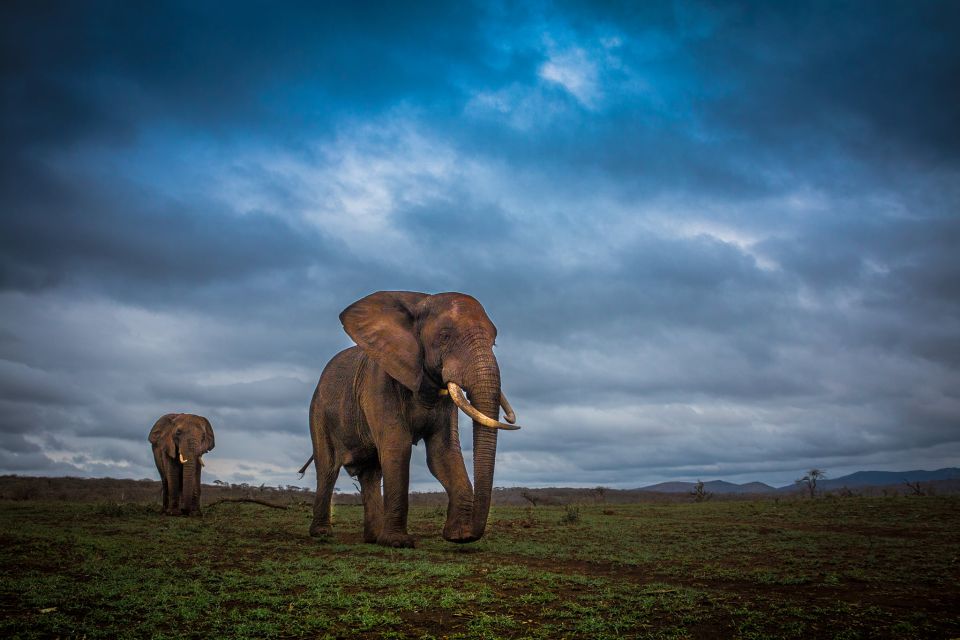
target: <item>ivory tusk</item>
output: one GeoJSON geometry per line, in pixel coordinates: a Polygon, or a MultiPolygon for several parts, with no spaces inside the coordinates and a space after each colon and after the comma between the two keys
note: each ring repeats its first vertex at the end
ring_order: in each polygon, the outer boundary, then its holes
{"type": "Polygon", "coordinates": [[[179,453],[179,460],[181,464],[185,464],[190,460],[185,459],[182,454],[183,453],[179,453]]]}
{"type": "Polygon", "coordinates": [[[448,382],[447,387],[450,396],[454,403],[469,417],[476,422],[489,428],[509,430],[517,430],[522,428],[518,426],[503,424],[483,414],[470,403],[463,394],[463,390],[454,382],[448,382]]]}
{"type": "Polygon", "coordinates": [[[508,401],[504,393],[501,390],[501,394],[500,398],[502,407],[504,411],[504,417],[505,421],[511,424],[515,424],[516,420],[516,416],[514,411],[512,407],[508,401]]]}
{"type": "Polygon", "coordinates": [[[201,467],[204,467],[205,465],[204,461],[203,461],[202,457],[199,457],[198,460],[201,467]]]}

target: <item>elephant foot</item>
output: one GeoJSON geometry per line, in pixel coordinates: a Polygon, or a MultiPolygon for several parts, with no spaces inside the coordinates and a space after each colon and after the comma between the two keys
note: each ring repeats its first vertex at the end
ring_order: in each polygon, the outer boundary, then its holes
{"type": "Polygon", "coordinates": [[[457,543],[469,543],[478,540],[480,536],[473,536],[472,527],[470,523],[452,522],[448,522],[444,528],[442,536],[446,541],[457,543]]]}
{"type": "Polygon", "coordinates": [[[395,533],[393,534],[382,534],[378,537],[376,542],[378,545],[396,548],[415,548],[415,540],[411,535],[403,533],[395,533]]]}
{"type": "Polygon", "coordinates": [[[319,525],[311,524],[309,531],[309,536],[311,537],[320,539],[320,541],[329,541],[332,537],[332,527],[328,525],[319,525]]]}
{"type": "Polygon", "coordinates": [[[373,532],[363,532],[363,543],[374,544],[378,543],[378,535],[373,532]]]}

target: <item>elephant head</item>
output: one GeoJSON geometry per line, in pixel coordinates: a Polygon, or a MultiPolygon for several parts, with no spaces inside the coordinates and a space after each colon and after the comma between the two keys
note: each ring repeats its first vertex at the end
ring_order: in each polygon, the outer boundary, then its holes
{"type": "Polygon", "coordinates": [[[200,470],[203,465],[202,456],[216,446],[211,423],[205,417],[189,414],[169,414],[162,417],[154,426],[148,438],[155,449],[159,448],[163,455],[182,466],[182,489],[183,511],[188,514],[199,511],[200,487],[200,470]]]}
{"type": "Polygon", "coordinates": [[[507,422],[513,422],[514,416],[501,391],[500,369],[493,351],[497,330],[478,301],[471,296],[459,293],[442,293],[433,295],[411,292],[377,292],[356,302],[341,313],[340,318],[346,331],[367,355],[381,365],[386,372],[405,388],[427,400],[447,394],[473,421],[474,484],[471,517],[471,537],[474,541],[483,535],[490,506],[497,441],[497,430],[520,428],[499,422],[499,408],[504,405],[507,422]]]}

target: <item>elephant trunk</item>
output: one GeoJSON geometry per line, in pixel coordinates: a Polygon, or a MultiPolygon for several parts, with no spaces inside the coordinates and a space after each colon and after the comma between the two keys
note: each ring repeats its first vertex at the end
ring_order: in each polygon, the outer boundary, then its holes
{"type": "MultiPolygon", "coordinates": [[[[480,539],[484,533],[491,502],[498,430],[484,425],[474,419],[473,424],[474,490],[474,495],[471,527],[473,539],[480,539]]],[[[464,381],[471,404],[484,415],[495,420],[499,417],[500,399],[500,374],[497,362],[490,349],[486,346],[486,353],[474,361],[474,366],[464,381]]]]}
{"type": "Polygon", "coordinates": [[[191,514],[199,512],[200,500],[200,482],[201,471],[200,449],[196,442],[182,442],[179,454],[183,469],[182,502],[182,509],[184,513],[191,514]]]}

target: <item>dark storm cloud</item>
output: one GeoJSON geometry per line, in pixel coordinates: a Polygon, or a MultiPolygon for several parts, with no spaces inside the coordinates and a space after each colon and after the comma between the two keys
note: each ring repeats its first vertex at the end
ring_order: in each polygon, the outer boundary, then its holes
{"type": "Polygon", "coordinates": [[[122,142],[142,128],[146,121],[177,119],[226,133],[231,127],[246,125],[282,132],[289,127],[329,123],[330,116],[378,108],[409,96],[432,95],[439,99],[451,91],[452,66],[476,53],[486,44],[477,38],[473,14],[443,3],[419,3],[415,6],[287,3],[281,8],[265,2],[241,2],[226,12],[217,7],[175,2],[140,7],[109,1],[83,4],[59,3],[40,5],[28,2],[7,4],[4,11],[3,50],[6,101],[13,107],[4,122],[6,132],[23,143],[59,145],[92,136],[122,142]],[[427,52],[420,47],[425,40],[432,44],[427,52]]]}
{"type": "Polygon", "coordinates": [[[869,7],[848,3],[805,4],[785,7],[763,3],[742,3],[721,7],[692,3],[638,7],[604,3],[564,3],[567,10],[543,19],[547,31],[558,34],[557,49],[581,47],[596,70],[600,104],[573,109],[573,115],[553,121],[546,113],[520,135],[497,118],[495,127],[480,127],[477,146],[494,155],[502,151],[522,166],[559,164],[554,179],[563,180],[570,170],[602,173],[615,181],[617,190],[627,197],[681,191],[726,199],[766,196],[808,186],[844,193],[865,187],[900,191],[912,188],[922,172],[956,163],[960,139],[960,125],[955,115],[960,48],[957,44],[960,12],[952,3],[882,3],[869,7]],[[605,38],[620,41],[607,50],[596,43],[605,38]]]}
{"type": "MultiPolygon", "coordinates": [[[[209,473],[222,479],[287,483],[307,455],[306,407],[320,371],[331,354],[350,344],[336,317],[349,303],[377,289],[462,290],[479,298],[500,330],[497,347],[505,386],[527,429],[503,437],[497,484],[636,484],[711,475],[789,481],[804,465],[921,467],[957,452],[960,272],[958,210],[960,12],[954,3],[802,4],[592,3],[379,6],[241,3],[228,9],[173,3],[144,7],[105,2],[83,5],[6,4],[1,11],[2,137],[0,188],[0,399],[0,468],[27,473],[153,475],[145,434],[159,414],[184,410],[210,416],[219,437],[209,473]]],[[[418,449],[413,476],[418,487],[433,486],[418,449]]]]}
{"type": "Polygon", "coordinates": [[[246,277],[255,272],[297,268],[331,253],[321,236],[296,230],[279,219],[255,213],[241,217],[221,210],[216,203],[186,202],[139,190],[118,180],[108,185],[79,181],[50,174],[41,176],[11,174],[5,185],[2,207],[17,214],[4,216],[2,223],[2,288],[30,289],[59,285],[65,280],[116,280],[115,286],[144,286],[153,290],[176,292],[184,286],[205,286],[220,280],[246,277]]]}
{"type": "Polygon", "coordinates": [[[960,67],[956,37],[960,9],[953,3],[917,4],[888,2],[867,7],[853,3],[825,3],[815,9],[797,5],[780,12],[761,2],[735,17],[736,26],[729,30],[732,65],[750,72],[741,76],[742,95],[728,103],[728,114],[749,118],[749,127],[755,134],[776,140],[785,128],[810,131],[812,140],[822,140],[824,132],[848,148],[863,145],[871,163],[886,164],[883,151],[905,151],[910,159],[956,161],[960,140],[960,125],[945,105],[956,104],[960,94],[954,80],[960,67]],[[761,86],[759,94],[749,90],[761,86]]]}

